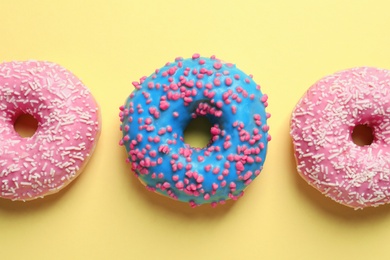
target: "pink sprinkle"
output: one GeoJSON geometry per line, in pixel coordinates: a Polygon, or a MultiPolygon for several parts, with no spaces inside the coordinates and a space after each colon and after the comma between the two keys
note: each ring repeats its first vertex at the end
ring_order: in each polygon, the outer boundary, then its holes
{"type": "Polygon", "coordinates": [[[221,131],[218,127],[217,125],[217,127],[213,126],[210,130],[211,134],[214,135],[218,135],[222,132],[221,131]]]}
{"type": "Polygon", "coordinates": [[[161,128],[158,132],[158,135],[162,135],[166,133],[166,129],[165,128],[161,128]]]}
{"type": "Polygon", "coordinates": [[[219,184],[213,183],[212,185],[212,189],[215,190],[217,190],[219,186],[217,185],[219,184]]]}
{"type": "Polygon", "coordinates": [[[214,81],[213,80],[215,86],[220,86],[221,84],[220,79],[219,78],[215,78],[214,81]]]}
{"type": "Polygon", "coordinates": [[[198,88],[202,88],[202,82],[201,81],[197,81],[196,84],[197,89],[198,88]]]}
{"type": "Polygon", "coordinates": [[[236,164],[236,169],[239,171],[243,171],[244,170],[244,166],[242,162],[240,161],[239,160],[236,164]]]}
{"type": "Polygon", "coordinates": [[[182,181],[180,181],[175,184],[176,188],[181,189],[185,188],[184,187],[184,185],[182,181]]]}
{"type": "Polygon", "coordinates": [[[200,54],[196,53],[192,55],[192,59],[198,59],[200,56],[200,54]]]}
{"type": "Polygon", "coordinates": [[[209,200],[210,198],[210,196],[207,192],[204,196],[205,201],[206,200],[209,200]]]}
{"type": "Polygon", "coordinates": [[[184,84],[188,87],[193,87],[194,85],[194,81],[192,80],[188,81],[184,84]]]}
{"type": "Polygon", "coordinates": [[[152,123],[152,119],[149,117],[145,119],[145,124],[150,125],[152,123]]]}
{"type": "Polygon", "coordinates": [[[248,157],[247,159],[247,163],[252,164],[254,161],[255,160],[251,157],[248,157]]]}
{"type": "Polygon", "coordinates": [[[229,92],[224,92],[222,96],[223,101],[224,100],[227,100],[229,98],[230,94],[229,92]]]}
{"type": "Polygon", "coordinates": [[[133,83],[132,81],[132,85],[137,89],[140,89],[140,84],[138,82],[134,81],[133,83]]]}
{"type": "Polygon", "coordinates": [[[177,175],[173,175],[172,178],[173,181],[177,182],[179,180],[179,176],[177,175]]]}
{"type": "Polygon", "coordinates": [[[202,162],[204,159],[204,157],[199,155],[197,158],[199,162],[202,162]]]}
{"type": "Polygon", "coordinates": [[[211,165],[207,165],[204,167],[205,171],[208,171],[206,172],[210,171],[211,167],[211,165]]]}
{"type": "Polygon", "coordinates": [[[233,105],[231,108],[233,114],[236,114],[237,111],[237,107],[233,105]]]}
{"type": "Polygon", "coordinates": [[[205,88],[211,90],[213,87],[211,83],[206,83],[205,86],[205,88]]]}
{"type": "Polygon", "coordinates": [[[168,102],[163,100],[161,101],[160,102],[160,109],[163,110],[167,110],[169,107],[170,106],[168,102]]]}
{"type": "Polygon", "coordinates": [[[183,169],[183,165],[180,161],[177,165],[177,167],[179,170],[183,169]]]}
{"type": "Polygon", "coordinates": [[[226,161],[223,165],[223,166],[225,169],[229,169],[230,167],[230,162],[226,161]]]}
{"type": "Polygon", "coordinates": [[[202,183],[204,180],[203,174],[202,176],[200,173],[196,180],[198,183],[202,183]]]}
{"type": "Polygon", "coordinates": [[[230,78],[226,78],[225,80],[225,84],[228,86],[232,85],[232,79],[230,78]]]}
{"type": "Polygon", "coordinates": [[[217,70],[221,69],[222,65],[221,63],[217,62],[216,61],[213,65],[213,67],[217,70]]]}
{"type": "Polygon", "coordinates": [[[249,179],[253,174],[251,171],[248,171],[246,174],[245,173],[243,178],[245,181],[249,179]]]}
{"type": "Polygon", "coordinates": [[[165,145],[160,145],[158,149],[158,151],[166,154],[169,153],[169,147],[165,145]]]}
{"type": "Polygon", "coordinates": [[[149,89],[152,89],[154,87],[154,83],[153,82],[149,82],[147,85],[149,89]]]}
{"type": "Polygon", "coordinates": [[[177,68],[175,67],[171,67],[168,71],[169,75],[171,75],[171,76],[175,73],[177,68]]]}

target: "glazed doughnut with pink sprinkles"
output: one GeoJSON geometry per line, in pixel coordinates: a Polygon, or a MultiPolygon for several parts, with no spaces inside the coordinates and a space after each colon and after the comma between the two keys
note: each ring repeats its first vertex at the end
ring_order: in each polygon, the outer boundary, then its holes
{"type": "Polygon", "coordinates": [[[176,58],[175,62],[169,62],[150,76],[141,78],[139,82],[133,82],[135,89],[120,109],[121,129],[123,135],[120,144],[125,146],[132,169],[144,185],[150,190],[177,200],[189,203],[193,207],[207,203],[214,206],[229,199],[236,199],[243,195],[244,189],[260,174],[265,160],[269,137],[267,121],[270,115],[264,110],[267,106],[267,95],[263,95],[259,85],[255,83],[251,76],[246,74],[230,63],[226,63],[214,57],[205,58],[196,53],[190,59],[176,58]],[[205,117],[210,121],[212,126],[210,130],[212,138],[207,146],[203,148],[192,147],[184,142],[183,137],[184,130],[191,120],[199,117],[205,117]]]}

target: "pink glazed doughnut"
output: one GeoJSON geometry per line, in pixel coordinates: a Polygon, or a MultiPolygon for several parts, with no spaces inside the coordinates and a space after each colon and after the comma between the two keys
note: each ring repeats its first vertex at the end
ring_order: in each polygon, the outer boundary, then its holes
{"type": "Polygon", "coordinates": [[[328,197],[344,205],[357,209],[385,204],[390,202],[390,71],[382,69],[367,67],[361,67],[342,71],[330,76],[325,77],[313,85],[301,99],[293,110],[291,124],[291,134],[294,146],[298,172],[311,185],[328,197]],[[352,140],[352,133],[355,127],[361,125],[365,125],[371,129],[374,141],[370,145],[359,146],[352,140]]]}
{"type": "Polygon", "coordinates": [[[100,113],[97,104],[87,88],[70,72],[56,64],[39,61],[28,61],[24,62],[8,62],[0,64],[0,197],[13,200],[29,200],[55,193],[64,187],[76,178],[86,164],[96,145],[100,132],[100,113]],[[37,120],[38,128],[32,137],[26,138],[21,137],[14,129],[14,124],[17,118],[24,114],[29,114],[37,120]]]}

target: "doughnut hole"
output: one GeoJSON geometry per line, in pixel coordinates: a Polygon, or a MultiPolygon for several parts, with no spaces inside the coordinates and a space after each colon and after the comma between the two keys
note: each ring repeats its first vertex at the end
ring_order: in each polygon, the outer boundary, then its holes
{"type": "Polygon", "coordinates": [[[360,125],[356,125],[353,129],[351,136],[354,143],[359,146],[365,146],[370,145],[372,144],[374,140],[374,136],[372,127],[369,126],[364,124],[358,124],[360,125]]]}
{"type": "Polygon", "coordinates": [[[28,138],[33,136],[37,130],[38,126],[38,122],[32,115],[28,114],[20,114],[22,115],[18,116],[14,124],[14,128],[17,133],[22,137],[24,138],[28,138]]]}
{"type": "Polygon", "coordinates": [[[211,141],[212,136],[210,131],[212,126],[211,122],[205,117],[204,116],[200,116],[196,118],[191,120],[187,126],[184,131],[184,142],[192,147],[203,148],[207,147],[208,145],[211,141]]]}

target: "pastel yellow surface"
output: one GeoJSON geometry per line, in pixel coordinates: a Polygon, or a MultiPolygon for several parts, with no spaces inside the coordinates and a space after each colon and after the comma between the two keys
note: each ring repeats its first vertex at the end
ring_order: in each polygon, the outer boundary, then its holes
{"type": "Polygon", "coordinates": [[[361,0],[356,1],[338,0],[316,1],[305,0],[241,1],[170,1],[82,1],[78,0],[56,1],[2,1],[0,5],[0,61],[35,59],[53,61],[71,70],[89,87],[101,106],[103,118],[102,134],[96,152],[83,173],[68,187],[56,195],[26,203],[12,202],[0,199],[0,259],[389,259],[390,252],[387,248],[390,240],[390,205],[356,211],[335,203],[306,184],[297,174],[289,134],[289,122],[291,111],[298,100],[315,81],[338,70],[365,65],[390,69],[389,1],[361,0]],[[263,173],[247,188],[244,198],[213,209],[209,205],[193,209],[186,204],[174,201],[147,191],[133,175],[125,161],[125,150],[117,145],[120,138],[118,109],[132,90],[131,82],[149,74],[177,56],[189,57],[195,52],[208,56],[213,54],[222,59],[233,63],[253,77],[268,95],[272,139],[263,173]]]}

